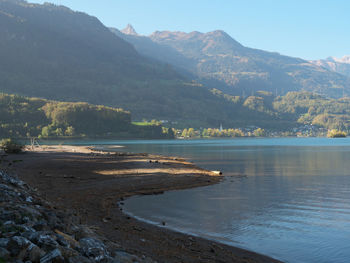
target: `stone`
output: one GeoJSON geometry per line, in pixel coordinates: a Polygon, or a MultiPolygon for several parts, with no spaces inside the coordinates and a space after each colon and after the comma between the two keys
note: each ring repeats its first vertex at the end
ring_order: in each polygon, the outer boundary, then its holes
{"type": "Polygon", "coordinates": [[[54,249],[58,247],[60,245],[49,235],[40,235],[37,241],[37,245],[41,248],[45,250],[45,251],[54,249]]]}
{"type": "Polygon", "coordinates": [[[78,241],[77,241],[71,236],[60,231],[56,229],[55,231],[57,239],[57,241],[61,246],[73,248],[81,246],[80,245],[78,241]]]}
{"type": "Polygon", "coordinates": [[[100,261],[104,259],[109,257],[109,254],[105,246],[101,241],[94,238],[84,238],[80,240],[79,240],[82,252],[85,255],[91,259],[93,259],[96,261],[100,261]]]}
{"type": "Polygon", "coordinates": [[[26,202],[31,203],[33,202],[33,198],[31,196],[27,196],[25,200],[26,202]]]}
{"type": "Polygon", "coordinates": [[[7,245],[9,241],[9,239],[7,238],[0,238],[0,247],[4,247],[3,248],[7,247],[7,245]]]}
{"type": "Polygon", "coordinates": [[[60,247],[60,249],[62,256],[66,259],[72,257],[78,256],[79,255],[78,251],[75,250],[70,248],[60,247]]]}
{"type": "MultiPolygon", "coordinates": [[[[25,236],[28,239],[32,242],[35,243],[37,243],[40,237],[41,236],[45,235],[49,235],[53,233],[50,231],[37,231],[35,232],[28,232],[28,236],[25,236]]],[[[23,235],[21,236],[24,236],[24,234],[23,232],[23,235]]]]}
{"type": "Polygon", "coordinates": [[[59,245],[64,247],[68,247],[70,246],[69,242],[62,237],[63,236],[57,235],[57,241],[59,245]]]}
{"type": "Polygon", "coordinates": [[[11,254],[11,256],[16,256],[20,254],[21,252],[32,244],[29,240],[23,237],[17,236],[13,237],[9,240],[9,241],[6,248],[11,254]]]}
{"type": "Polygon", "coordinates": [[[33,228],[37,231],[43,231],[50,230],[50,229],[46,221],[45,220],[42,220],[38,221],[34,226],[33,224],[33,228]]]}
{"type": "Polygon", "coordinates": [[[31,262],[36,263],[40,262],[40,260],[45,254],[45,252],[37,246],[35,245],[33,246],[29,249],[28,250],[28,254],[29,254],[28,256],[31,262]]]}
{"type": "Polygon", "coordinates": [[[44,256],[40,259],[40,263],[62,263],[64,262],[64,258],[63,258],[61,253],[59,249],[55,249],[53,250],[44,256]]]}

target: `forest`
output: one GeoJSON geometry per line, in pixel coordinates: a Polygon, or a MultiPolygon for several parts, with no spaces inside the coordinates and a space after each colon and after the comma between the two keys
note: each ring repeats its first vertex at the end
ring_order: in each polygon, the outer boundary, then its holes
{"type": "Polygon", "coordinates": [[[173,134],[163,127],[158,123],[151,123],[148,125],[134,125],[131,121],[131,113],[122,109],[90,104],[83,102],[63,102],[53,101],[37,98],[30,98],[16,95],[0,94],[0,113],[1,117],[0,126],[0,138],[27,138],[31,137],[48,138],[63,138],[86,137],[131,138],[173,138],[173,134]]]}

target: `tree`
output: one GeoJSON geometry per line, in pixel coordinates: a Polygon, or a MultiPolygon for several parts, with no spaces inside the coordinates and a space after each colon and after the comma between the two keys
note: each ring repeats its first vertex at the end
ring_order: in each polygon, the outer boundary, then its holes
{"type": "Polygon", "coordinates": [[[43,137],[47,137],[46,138],[50,136],[52,132],[51,133],[51,128],[50,126],[46,126],[42,128],[41,136],[43,137]]]}
{"type": "Polygon", "coordinates": [[[190,137],[195,137],[196,135],[196,134],[193,128],[189,128],[187,132],[187,136],[190,137]]]}
{"type": "Polygon", "coordinates": [[[68,126],[65,131],[65,135],[68,136],[74,136],[75,135],[75,131],[74,127],[70,126],[68,126]]]}
{"type": "Polygon", "coordinates": [[[329,130],[327,136],[327,137],[332,138],[338,138],[345,137],[347,136],[346,132],[335,129],[331,129],[333,130],[329,130]]]}
{"type": "Polygon", "coordinates": [[[261,128],[257,128],[257,129],[253,131],[254,136],[258,137],[262,137],[267,135],[266,134],[265,130],[261,128]]]}

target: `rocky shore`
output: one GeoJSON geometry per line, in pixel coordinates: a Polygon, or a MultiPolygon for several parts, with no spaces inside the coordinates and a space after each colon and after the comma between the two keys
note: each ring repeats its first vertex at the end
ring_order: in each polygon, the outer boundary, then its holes
{"type": "Polygon", "coordinates": [[[172,231],[163,226],[161,221],[159,226],[151,225],[131,217],[123,213],[122,200],[133,195],[157,194],[167,191],[208,185],[220,182],[222,176],[200,168],[182,158],[143,154],[100,152],[87,147],[49,146],[44,148],[27,150],[24,154],[3,156],[0,163],[1,178],[0,183],[0,257],[3,262],[146,262],[192,263],[203,262],[269,263],[278,261],[263,255],[202,238],[172,231]]]}
{"type": "Polygon", "coordinates": [[[79,218],[73,215],[70,215],[56,209],[48,202],[39,197],[37,192],[15,176],[0,171],[0,262],[17,262],[34,263],[38,262],[42,263],[57,262],[81,263],[98,262],[114,263],[125,262],[155,262],[145,257],[141,258],[123,251],[118,245],[99,237],[89,226],[79,224],[79,218]]]}

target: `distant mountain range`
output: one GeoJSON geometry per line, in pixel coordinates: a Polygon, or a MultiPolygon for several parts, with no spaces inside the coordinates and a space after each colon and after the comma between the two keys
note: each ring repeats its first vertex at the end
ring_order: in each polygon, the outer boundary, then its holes
{"type": "Polygon", "coordinates": [[[347,76],[350,77],[350,56],[345,56],[341,58],[331,57],[329,57],[325,59],[310,61],[312,63],[318,66],[324,67],[325,68],[331,71],[333,71],[347,76]]]}
{"type": "Polygon", "coordinates": [[[112,28],[112,32],[132,44],[140,54],[173,65],[181,72],[188,71],[197,80],[210,87],[214,87],[233,95],[250,95],[260,90],[269,91],[276,95],[283,95],[290,91],[308,91],[332,97],[340,97],[344,94],[350,94],[350,82],[347,76],[340,74],[345,72],[331,70],[319,64],[298,58],[290,57],[271,52],[245,47],[231,37],[223,31],[219,30],[207,33],[193,32],[189,33],[164,31],[157,31],[149,36],[139,36],[130,24],[122,31],[112,28]]]}
{"type": "Polygon", "coordinates": [[[63,101],[85,101],[93,104],[120,107],[131,112],[134,120],[149,119],[163,120],[178,127],[217,127],[221,124],[225,127],[241,127],[254,125],[266,128],[284,129],[295,126],[300,119],[304,123],[312,123],[314,118],[322,119],[319,123],[326,127],[349,127],[347,121],[350,113],[344,110],[344,100],[330,100],[318,95],[300,92],[305,90],[336,98],[349,94],[349,79],[344,75],[308,61],[245,47],[222,31],[214,31],[209,33],[157,32],[148,37],[138,35],[131,25],[122,31],[107,28],[96,18],[80,12],[75,12],[66,7],[49,4],[39,5],[20,0],[0,0],[0,92],[63,101]],[[289,91],[298,91],[284,96],[289,91]],[[297,106],[293,106],[296,101],[301,101],[297,106]]]}
{"type": "MultiPolygon", "coordinates": [[[[133,118],[139,120],[143,118],[150,119],[166,120],[183,123],[187,126],[217,126],[221,123],[226,126],[236,126],[248,124],[276,125],[278,118],[262,112],[258,112],[243,105],[243,101],[235,103],[182,75],[171,66],[139,54],[131,44],[112,33],[96,18],[80,12],[75,12],[66,7],[49,4],[39,5],[20,0],[0,0],[0,92],[65,101],[85,101],[90,103],[118,107],[131,111],[133,118]]],[[[123,32],[136,35],[130,28],[123,32]]]]}

